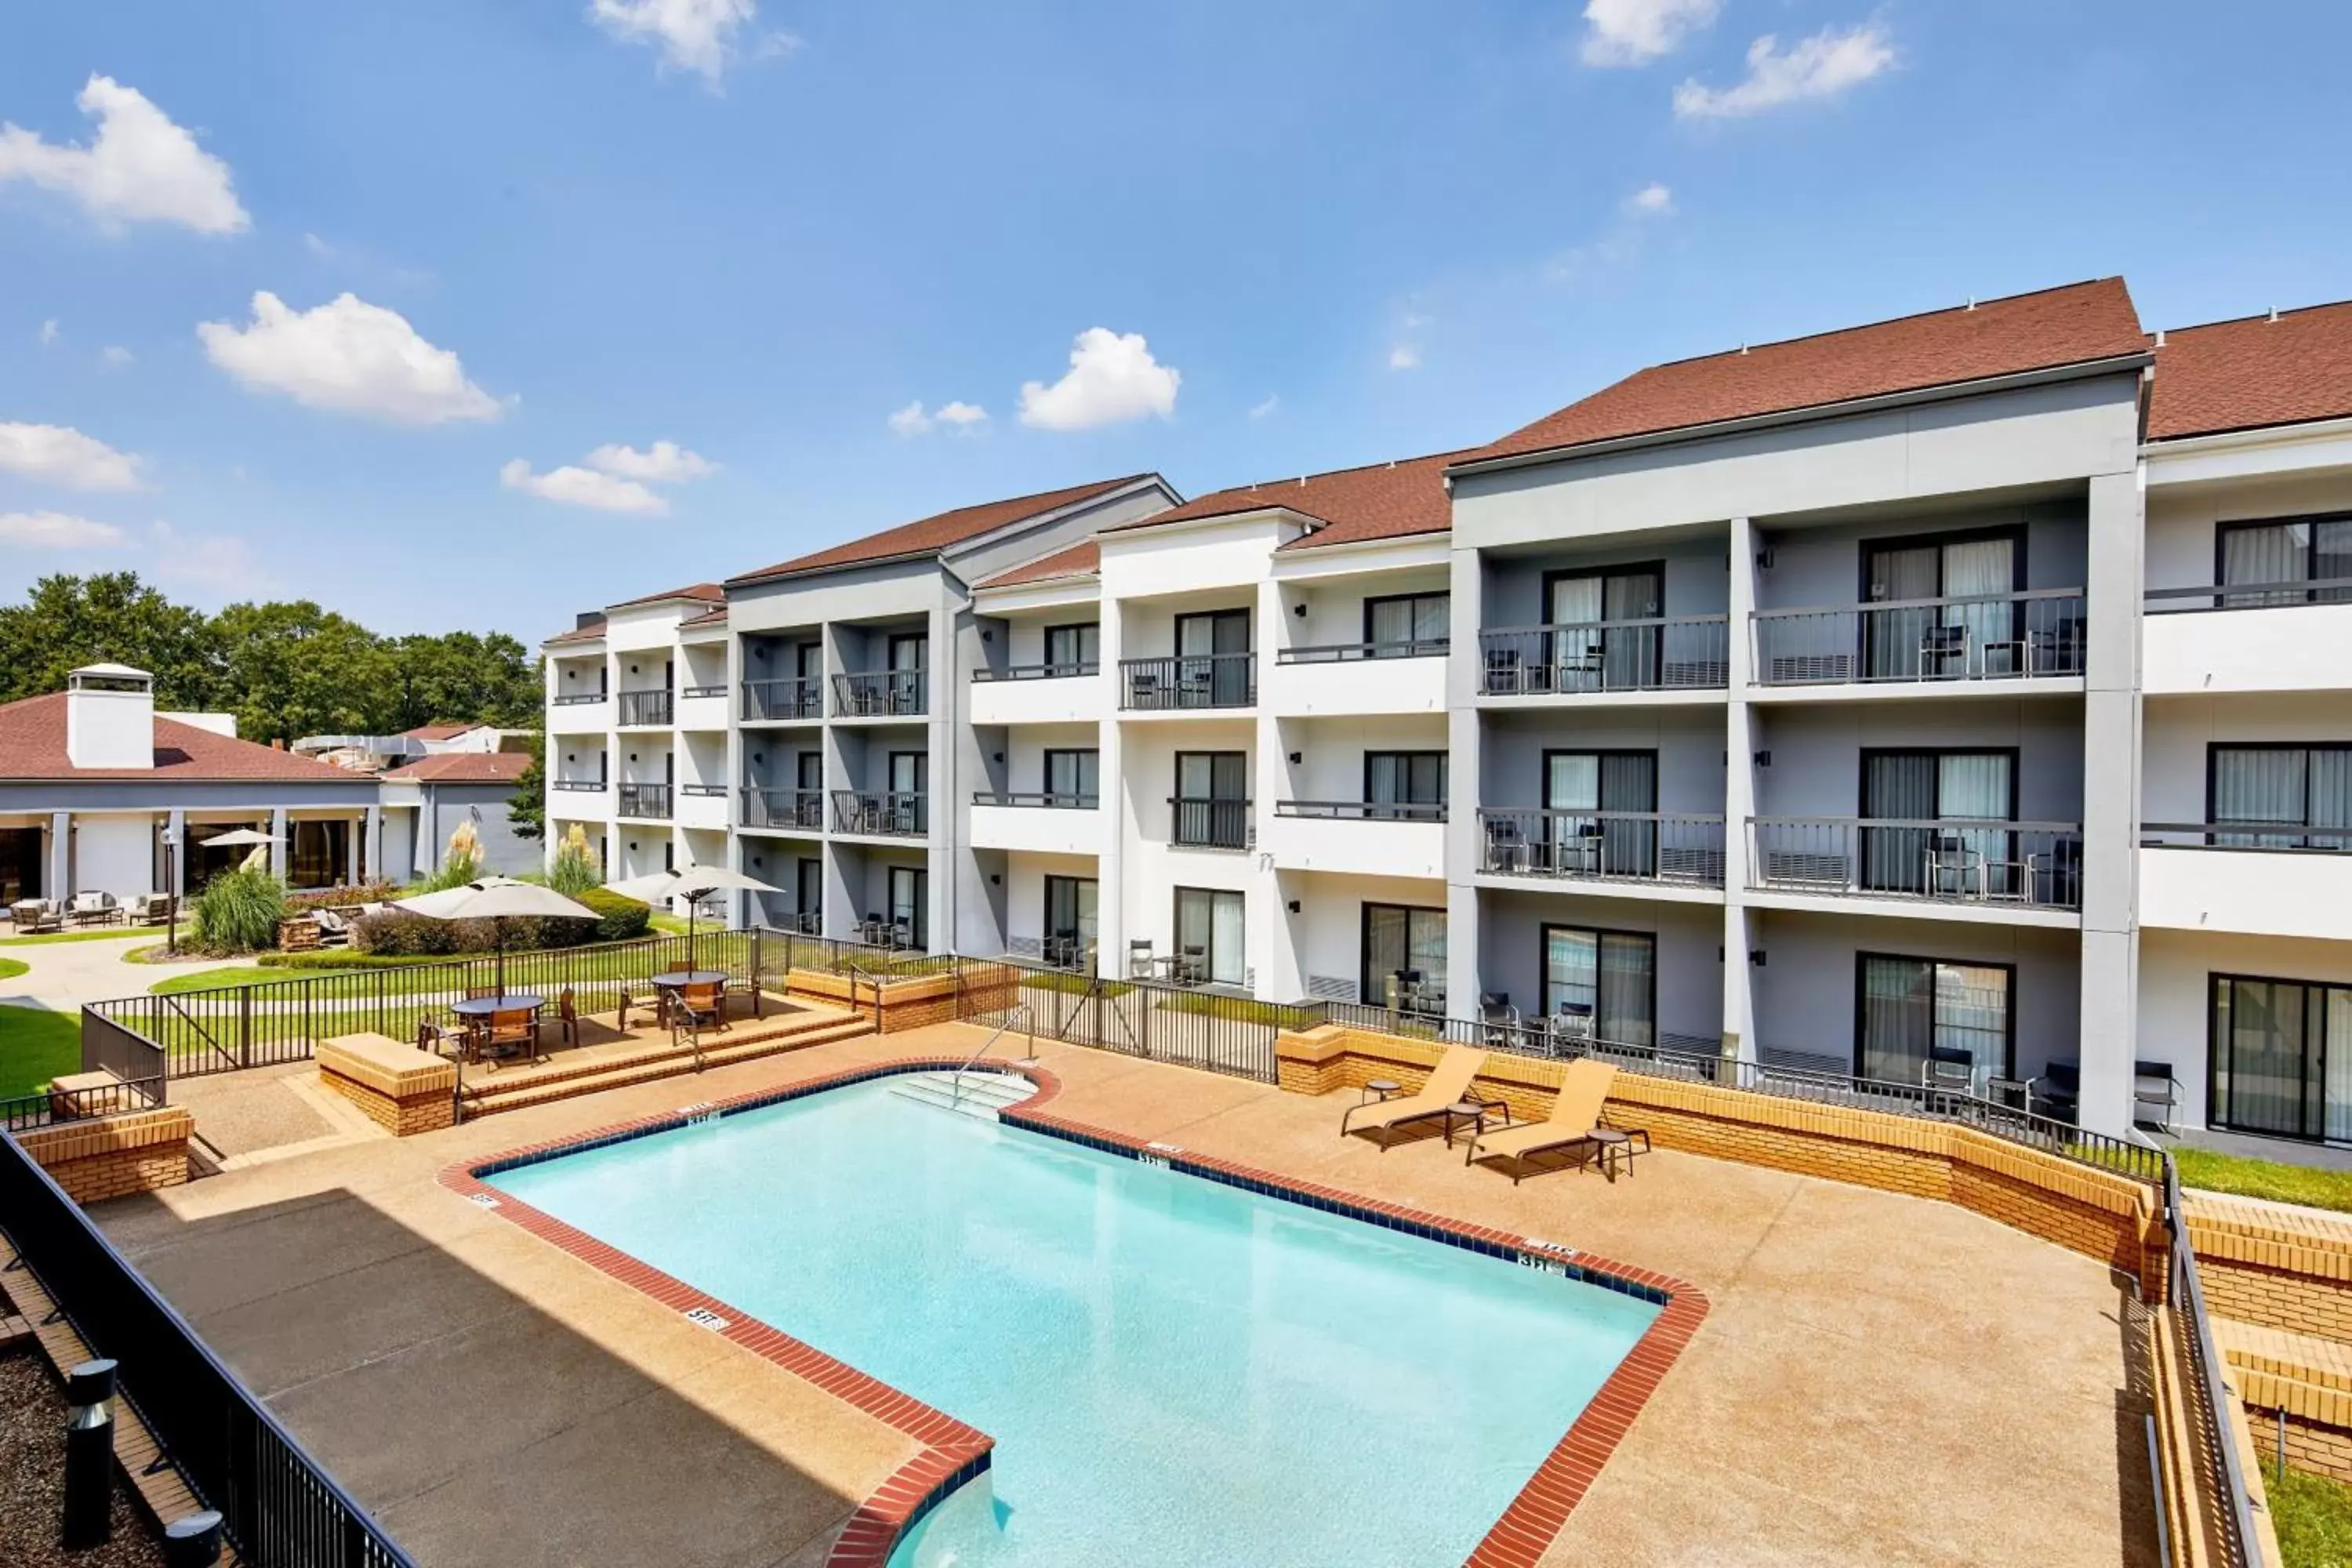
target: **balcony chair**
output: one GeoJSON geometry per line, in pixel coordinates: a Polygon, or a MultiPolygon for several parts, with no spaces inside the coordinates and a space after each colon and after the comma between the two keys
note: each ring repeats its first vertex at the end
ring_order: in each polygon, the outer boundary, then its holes
{"type": "Polygon", "coordinates": [[[1593,1008],[1589,1004],[1563,1003],[1545,1020],[1544,1047],[1548,1054],[1554,1056],[1581,1056],[1589,1051],[1594,1037],[1593,1008]]]}
{"type": "Polygon", "coordinates": [[[1948,673],[1946,665],[1955,658],[1960,662],[1959,675],[1967,676],[1971,645],[1970,628],[1966,624],[1934,624],[1925,629],[1918,644],[1916,673],[1920,679],[1934,678],[1942,678],[1948,673]]]}
{"type": "Polygon", "coordinates": [[[1605,873],[1605,825],[1597,818],[1577,821],[1570,834],[1556,836],[1554,846],[1555,863],[1552,868],[1556,876],[1600,877],[1605,873]]]}
{"type": "Polygon", "coordinates": [[[1197,944],[1184,946],[1176,963],[1176,976],[1179,984],[1190,986],[1205,985],[1209,977],[1209,968],[1204,946],[1197,944]]]}
{"type": "Polygon", "coordinates": [[[2057,1060],[2047,1063],[2042,1074],[2027,1080],[2027,1105],[2030,1112],[2068,1122],[2074,1121],[2079,1112],[2080,1072],[2078,1061],[2057,1060]]]}
{"type": "Polygon", "coordinates": [[[1921,1086],[1930,1091],[1949,1093],[1974,1094],[1977,1088],[1976,1061],[1971,1054],[1960,1047],[1930,1046],[1921,1066],[1921,1086]]]}
{"type": "Polygon", "coordinates": [[[1933,836],[1924,856],[1924,889],[1928,896],[1981,900],[1985,897],[1988,881],[1986,858],[1958,833],[1939,833],[1933,836]]]}
{"type": "Polygon", "coordinates": [[[1150,980],[1154,977],[1155,964],[1152,942],[1147,939],[1136,939],[1129,942],[1128,978],[1131,980],[1150,980]]]}
{"type": "Polygon", "coordinates": [[[1489,820],[1486,826],[1486,855],[1487,868],[1492,871],[1503,874],[1521,874],[1528,868],[1528,846],[1516,819],[1489,820]]]}
{"type": "Polygon", "coordinates": [[[1484,661],[1482,691],[1491,695],[1518,695],[1526,692],[1525,667],[1519,650],[1509,648],[1486,649],[1484,661]]]}
{"type": "Polygon", "coordinates": [[[1129,706],[1132,708],[1151,708],[1159,705],[1161,688],[1160,678],[1156,672],[1135,670],[1129,674],[1129,706]]]}

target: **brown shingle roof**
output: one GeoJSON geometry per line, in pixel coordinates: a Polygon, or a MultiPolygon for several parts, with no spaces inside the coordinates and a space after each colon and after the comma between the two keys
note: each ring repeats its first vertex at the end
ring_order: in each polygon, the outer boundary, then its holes
{"type": "Polygon", "coordinates": [[[2147,437],[2159,440],[2352,416],[2352,300],[2281,312],[2275,320],[2261,316],[2172,331],[2155,352],[2156,368],[2149,409],[2147,437]]]}
{"type": "Polygon", "coordinates": [[[1323,526],[1285,545],[1284,549],[1304,549],[1444,531],[1450,528],[1450,501],[1443,478],[1447,466],[1470,455],[1466,452],[1451,452],[1258,483],[1213,492],[1175,508],[1105,531],[1117,531],[1278,508],[1315,520],[1323,526]]]}
{"type": "Polygon", "coordinates": [[[427,742],[447,740],[478,727],[473,724],[457,723],[453,724],[431,724],[416,726],[403,732],[405,737],[427,742]]]}
{"type": "Polygon", "coordinates": [[[458,752],[432,755],[381,774],[386,781],[458,784],[468,783],[515,783],[528,768],[531,760],[526,752],[458,752]]]}
{"type": "Polygon", "coordinates": [[[715,603],[723,602],[724,591],[719,584],[703,583],[622,601],[609,608],[623,608],[683,599],[715,603]]]}
{"type": "Polygon", "coordinates": [[[952,510],[729,579],[730,584],[754,582],[778,576],[931,553],[1030,518],[1085,500],[1153,477],[1146,472],[952,510]]]}
{"type": "Polygon", "coordinates": [[[1483,461],[1768,415],[1829,407],[1856,400],[2109,359],[2145,352],[2147,342],[2122,279],[2107,278],[1727,353],[1649,367],[1472,453],[1466,461],[1483,461]]]}
{"type": "Polygon", "coordinates": [[[975,585],[982,588],[1000,588],[1055,579],[1095,575],[1099,569],[1099,543],[1091,538],[1067,549],[1002,573],[975,585]]]}
{"type": "Polygon", "coordinates": [[[0,705],[0,780],[136,780],[166,784],[263,781],[373,784],[373,776],[354,774],[329,763],[160,717],[153,720],[153,769],[81,769],[71,766],[67,751],[67,694],[54,693],[0,705]]]}
{"type": "Polygon", "coordinates": [[[701,627],[722,625],[727,621],[728,614],[726,606],[722,604],[714,608],[682,618],[679,624],[681,628],[701,627]]]}
{"type": "Polygon", "coordinates": [[[608,623],[600,620],[584,626],[579,626],[544,638],[541,646],[574,642],[581,642],[602,639],[606,634],[608,623]]]}

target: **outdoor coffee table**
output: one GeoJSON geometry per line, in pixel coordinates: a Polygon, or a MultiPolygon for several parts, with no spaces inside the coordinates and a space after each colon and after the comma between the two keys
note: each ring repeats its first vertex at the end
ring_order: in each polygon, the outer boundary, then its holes
{"type": "Polygon", "coordinates": [[[1646,1152],[1651,1145],[1646,1131],[1638,1129],[1624,1130],[1607,1127],[1596,1127],[1590,1134],[1591,1141],[1596,1145],[1600,1163],[1604,1174],[1612,1181],[1620,1165],[1630,1176],[1633,1157],[1637,1152],[1646,1152]]]}
{"type": "Polygon", "coordinates": [[[1385,1101],[1400,1091],[1402,1086],[1398,1081],[1382,1079],[1377,1079],[1367,1081],[1362,1087],[1359,1103],[1370,1103],[1376,1100],[1385,1101]]]}

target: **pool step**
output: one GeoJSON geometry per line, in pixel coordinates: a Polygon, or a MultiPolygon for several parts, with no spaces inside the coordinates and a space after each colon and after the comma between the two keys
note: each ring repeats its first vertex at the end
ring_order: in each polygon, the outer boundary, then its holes
{"type": "Polygon", "coordinates": [[[995,1121],[999,1110],[1030,1098],[1035,1087],[1026,1079],[993,1070],[976,1069],[964,1075],[959,1086],[952,1072],[929,1072],[902,1076],[893,1084],[891,1092],[902,1099],[982,1120],[995,1121]]]}
{"type": "MultiPolygon", "coordinates": [[[[468,1119],[692,1073],[696,1069],[690,1052],[672,1051],[653,1058],[623,1059],[602,1072],[572,1074],[558,1081],[518,1082],[510,1089],[491,1088],[478,1095],[469,1080],[464,1112],[468,1119]]],[[[707,1069],[841,1040],[868,1036],[875,1032],[870,1019],[845,1018],[730,1044],[711,1044],[728,1037],[707,1036],[701,1061],[707,1069]]]]}

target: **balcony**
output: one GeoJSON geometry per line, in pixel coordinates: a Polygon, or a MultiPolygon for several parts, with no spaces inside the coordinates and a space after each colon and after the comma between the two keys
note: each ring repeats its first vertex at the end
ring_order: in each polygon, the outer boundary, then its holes
{"type": "Polygon", "coordinates": [[[1289,716],[1341,716],[1442,712],[1444,709],[1447,638],[1413,641],[1301,647],[1279,650],[1266,676],[1265,703],[1272,711],[1289,716]]]}
{"type": "Polygon", "coordinates": [[[1846,606],[1760,610],[1753,613],[1756,684],[1769,687],[1936,683],[1957,684],[2083,677],[2086,649],[2085,601],[2081,588],[1884,602],[1846,606]]]}
{"type": "Polygon", "coordinates": [[[1756,817],[1748,819],[1751,889],[1835,899],[1888,900],[1982,910],[1990,919],[2021,911],[2069,914],[2081,909],[2083,884],[2080,824],[1951,819],[1876,819],[1819,817],[1756,817]]]}
{"type": "Polygon", "coordinates": [[[675,701],[672,692],[667,689],[626,690],[620,693],[618,703],[618,722],[621,727],[665,727],[674,723],[675,701]]]}
{"type": "Polygon", "coordinates": [[[834,832],[859,836],[920,839],[928,834],[928,799],[924,793],[835,791],[832,795],[834,832]]]}
{"type": "Polygon", "coordinates": [[[1575,697],[1599,694],[1721,691],[1728,683],[1728,623],[1727,616],[1714,615],[1500,628],[1480,632],[1481,695],[1494,697],[1575,697]]]}
{"type": "Polygon", "coordinates": [[[1231,653],[1121,660],[1121,706],[1124,710],[1141,712],[1183,711],[1246,709],[1256,702],[1255,654],[1231,653]]]}
{"type": "Polygon", "coordinates": [[[1444,838],[1448,809],[1444,804],[1347,801],[1277,801],[1265,847],[1282,868],[1331,873],[1438,879],[1444,877],[1444,838]]]}
{"type": "Polygon", "coordinates": [[[607,795],[610,785],[602,778],[580,779],[557,778],[548,781],[551,796],[550,808],[551,815],[566,817],[587,816],[602,816],[611,809],[607,795]]]}
{"type": "Polygon", "coordinates": [[[689,784],[679,786],[677,808],[678,825],[690,828],[723,830],[729,826],[727,797],[730,792],[724,784],[689,784]]]}
{"type": "Polygon", "coordinates": [[[824,793],[816,789],[773,789],[748,786],[740,791],[740,826],[816,833],[822,830],[824,823],[824,793]]]}
{"type": "Polygon", "coordinates": [[[1098,796],[1064,792],[974,792],[971,804],[970,839],[975,847],[1042,853],[1099,855],[1101,845],[1101,817],[1098,796]]]}
{"type": "Polygon", "coordinates": [[[978,725],[1091,721],[1098,718],[1101,697],[1099,663],[1087,661],[1012,666],[1003,670],[974,669],[967,693],[971,722],[978,725]]]}
{"type": "Polygon", "coordinates": [[[922,716],[927,710],[927,670],[910,669],[835,674],[835,717],[853,718],[880,718],[922,716]]]}
{"type": "Polygon", "coordinates": [[[593,691],[561,694],[550,699],[549,729],[551,733],[600,733],[611,727],[613,717],[609,692],[600,689],[593,691]]]}
{"type": "Polygon", "coordinates": [[[1176,847],[1244,850],[1255,847],[1255,832],[1251,818],[1251,802],[1245,799],[1196,797],[1168,797],[1172,817],[1171,843],[1176,847]]]}
{"type": "Polygon", "coordinates": [[[673,787],[667,784],[646,784],[623,783],[618,791],[618,815],[623,817],[669,821],[673,815],[673,787]]]}
{"type": "Polygon", "coordinates": [[[2149,695],[2258,691],[2322,691],[2352,689],[2352,664],[2342,654],[2352,642],[2352,578],[2299,582],[2154,589],[2147,593],[2142,627],[2142,685],[2149,695]]]}
{"type": "Polygon", "coordinates": [[[1721,815],[1506,808],[1479,811],[1479,870],[1486,875],[1536,880],[1622,884],[1716,892],[1725,884],[1725,820],[1721,815]]]}
{"type": "Polygon", "coordinates": [[[777,678],[746,680],[740,683],[740,716],[745,722],[764,722],[814,721],[823,718],[821,682],[814,679],[777,678]]]}
{"type": "Polygon", "coordinates": [[[682,687],[679,694],[677,723],[682,727],[722,731],[728,727],[729,720],[726,700],[729,689],[723,684],[682,687]]]}
{"type": "Polygon", "coordinates": [[[2304,825],[2240,824],[2143,824],[2140,836],[2139,917],[2144,927],[2330,941],[2352,940],[2352,829],[2316,833],[2304,825]]]}

